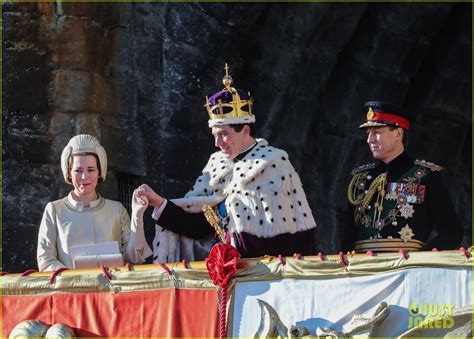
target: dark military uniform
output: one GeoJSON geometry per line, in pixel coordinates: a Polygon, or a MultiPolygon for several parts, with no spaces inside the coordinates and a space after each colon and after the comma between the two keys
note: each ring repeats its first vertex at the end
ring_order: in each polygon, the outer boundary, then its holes
{"type": "MultiPolygon", "coordinates": [[[[361,166],[352,172],[352,178],[348,188],[348,198],[351,205],[351,222],[347,223],[343,238],[343,249],[347,251],[354,249],[358,252],[373,251],[397,251],[401,249],[411,250],[452,249],[460,244],[462,237],[462,228],[446,191],[441,181],[441,166],[422,160],[413,160],[404,152],[387,163],[382,161],[361,166]],[[438,231],[436,235],[432,236],[432,230],[438,231]]],[[[394,130],[402,128],[406,134],[410,127],[410,120],[394,105],[377,101],[370,101],[365,104],[367,121],[358,128],[363,129],[370,128],[374,130],[387,127],[394,130]]],[[[368,143],[376,145],[376,151],[381,149],[375,136],[369,137],[368,143]]],[[[395,139],[388,139],[380,143],[391,142],[395,139]]],[[[404,149],[400,140],[400,150],[404,149]]]]}
{"type": "Polygon", "coordinates": [[[462,236],[462,228],[446,191],[441,181],[441,167],[432,163],[417,160],[413,161],[405,152],[387,164],[382,162],[368,164],[355,169],[352,173],[352,178],[348,190],[348,197],[351,204],[352,222],[349,230],[345,231],[344,248],[351,251],[354,247],[357,252],[374,251],[396,251],[402,248],[409,250],[426,250],[434,248],[443,249],[453,249],[460,244],[462,236]],[[434,228],[438,233],[435,237],[429,238],[434,228]]]}

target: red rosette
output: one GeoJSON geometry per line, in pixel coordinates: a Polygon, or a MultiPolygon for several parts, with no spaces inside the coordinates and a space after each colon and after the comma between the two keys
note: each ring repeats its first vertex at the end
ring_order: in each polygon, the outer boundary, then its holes
{"type": "Polygon", "coordinates": [[[237,264],[241,256],[237,249],[229,244],[219,243],[213,246],[206,260],[206,265],[209,275],[216,286],[224,287],[227,286],[228,282],[231,277],[237,270],[237,264]]]}

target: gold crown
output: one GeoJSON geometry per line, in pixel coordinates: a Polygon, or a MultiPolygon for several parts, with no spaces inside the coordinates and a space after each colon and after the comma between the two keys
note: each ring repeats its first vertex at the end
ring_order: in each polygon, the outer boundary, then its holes
{"type": "Polygon", "coordinates": [[[229,74],[229,68],[226,62],[225,67],[226,74],[222,81],[225,87],[223,90],[213,95],[213,98],[217,96],[217,100],[211,105],[207,96],[206,97],[206,102],[205,106],[207,110],[210,119],[209,122],[209,126],[214,125],[214,121],[219,122],[216,124],[225,124],[248,123],[255,122],[255,118],[252,113],[253,100],[248,92],[248,99],[242,99],[236,89],[232,87],[233,81],[232,77],[229,74]],[[232,101],[228,102],[223,102],[222,99],[218,98],[221,92],[223,97],[225,91],[231,92],[232,97],[232,101]],[[243,109],[244,106],[248,106],[248,110],[243,109]],[[215,109],[218,112],[214,113],[215,109]]]}

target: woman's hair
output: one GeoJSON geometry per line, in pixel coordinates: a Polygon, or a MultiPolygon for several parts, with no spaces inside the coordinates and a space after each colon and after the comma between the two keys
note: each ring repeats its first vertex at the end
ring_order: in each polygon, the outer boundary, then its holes
{"type": "Polygon", "coordinates": [[[72,165],[73,157],[76,156],[93,155],[96,160],[99,173],[98,183],[101,183],[103,180],[101,171],[101,167],[99,158],[97,154],[90,152],[80,152],[71,155],[68,160],[68,173],[67,171],[69,178],[67,179],[71,180],[70,176],[70,172],[72,168],[72,165]]]}

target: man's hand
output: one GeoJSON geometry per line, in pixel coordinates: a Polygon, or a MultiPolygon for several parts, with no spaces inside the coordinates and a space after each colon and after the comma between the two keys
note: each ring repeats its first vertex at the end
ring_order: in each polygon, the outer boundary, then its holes
{"type": "Polygon", "coordinates": [[[134,191],[134,196],[136,197],[137,203],[148,206],[149,205],[159,208],[162,204],[164,202],[164,198],[162,197],[158,194],[151,188],[148,185],[144,184],[140,186],[134,191]]]}

